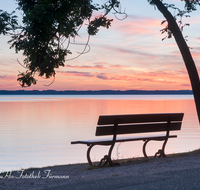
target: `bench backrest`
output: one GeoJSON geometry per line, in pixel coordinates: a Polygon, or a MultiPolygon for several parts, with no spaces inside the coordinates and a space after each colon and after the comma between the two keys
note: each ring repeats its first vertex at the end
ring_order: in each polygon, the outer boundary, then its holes
{"type": "Polygon", "coordinates": [[[118,125],[117,126],[117,134],[125,134],[136,133],[155,132],[159,132],[168,130],[169,131],[176,130],[180,130],[183,117],[183,113],[160,113],[158,114],[144,114],[124,115],[111,115],[99,116],[99,119],[97,125],[98,125],[96,129],[96,136],[109,135],[113,135],[114,133],[114,126],[118,125]],[[170,122],[170,125],[167,124],[170,122]]]}

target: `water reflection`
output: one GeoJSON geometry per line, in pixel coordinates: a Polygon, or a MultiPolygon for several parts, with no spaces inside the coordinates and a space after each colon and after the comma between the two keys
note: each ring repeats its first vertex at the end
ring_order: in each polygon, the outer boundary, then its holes
{"type": "MultiPolygon", "coordinates": [[[[166,147],[166,153],[182,152],[199,148],[200,138],[200,132],[194,102],[191,96],[183,98],[182,96],[178,100],[177,96],[171,96],[164,100],[161,98],[156,99],[156,96],[150,98],[148,97],[137,100],[133,98],[124,98],[125,96],[116,99],[116,95],[112,100],[111,96],[107,97],[103,96],[94,98],[77,96],[75,98],[62,96],[62,97],[53,96],[49,97],[19,97],[6,98],[1,97],[0,106],[0,137],[1,141],[0,150],[2,161],[0,166],[0,170],[15,169],[30,167],[83,162],[86,162],[86,153],[87,147],[83,145],[71,145],[70,142],[76,140],[81,140],[96,139],[95,134],[96,125],[99,115],[116,114],[162,113],[182,112],[185,113],[183,120],[182,130],[174,133],[179,135],[177,139],[170,139],[166,147]]],[[[122,158],[142,156],[142,142],[130,142],[116,145],[113,154],[113,158],[122,158]]],[[[94,159],[99,160],[106,152],[108,147],[97,147],[91,153],[94,159]]],[[[147,154],[153,155],[161,145],[157,142],[150,142],[147,147],[147,154]]]]}

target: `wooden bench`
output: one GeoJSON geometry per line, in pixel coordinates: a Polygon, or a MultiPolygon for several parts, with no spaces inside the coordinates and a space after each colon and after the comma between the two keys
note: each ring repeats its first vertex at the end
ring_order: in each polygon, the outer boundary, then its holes
{"type": "Polygon", "coordinates": [[[101,136],[112,135],[111,139],[92,140],[82,141],[72,141],[71,144],[85,144],[89,147],[87,151],[87,159],[90,165],[94,165],[93,164],[90,158],[90,151],[95,145],[99,145],[110,146],[110,148],[107,155],[102,158],[99,165],[105,165],[109,164],[111,166],[115,165],[111,158],[111,154],[114,147],[115,143],[120,142],[136,141],[140,140],[144,141],[143,147],[143,151],[144,157],[148,158],[145,149],[148,142],[152,140],[159,141],[164,141],[161,149],[156,152],[155,157],[166,157],[164,150],[169,137],[170,138],[176,138],[178,135],[169,135],[170,131],[179,130],[181,129],[181,125],[184,113],[160,113],[158,114],[145,114],[123,115],[111,115],[99,116],[98,125],[96,129],[96,136],[101,136]],[[154,133],[150,136],[141,136],[143,137],[136,136],[132,136],[128,137],[118,138],[118,135],[125,134],[132,134],[135,133],[154,133]],[[159,134],[155,135],[155,132],[162,132],[165,134],[159,134]]]}

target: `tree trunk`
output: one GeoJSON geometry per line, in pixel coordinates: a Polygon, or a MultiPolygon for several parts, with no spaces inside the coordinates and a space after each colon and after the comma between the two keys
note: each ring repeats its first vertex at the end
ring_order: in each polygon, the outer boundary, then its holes
{"type": "Polygon", "coordinates": [[[152,0],[152,2],[156,5],[158,9],[163,15],[166,19],[168,23],[168,28],[172,33],[178,46],[182,56],[185,63],[186,69],[187,69],[191,84],[193,92],[195,102],[197,111],[198,118],[200,124],[200,83],[198,73],[193,59],[190,52],[189,48],[186,43],[185,39],[183,37],[182,33],[175,20],[171,13],[168,10],[163,4],[160,0],[152,0]]]}

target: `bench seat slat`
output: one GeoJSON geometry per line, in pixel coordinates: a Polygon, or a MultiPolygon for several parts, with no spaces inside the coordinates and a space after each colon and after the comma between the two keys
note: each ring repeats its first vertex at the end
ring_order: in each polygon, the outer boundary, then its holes
{"type": "MultiPolygon", "coordinates": [[[[166,136],[167,135],[153,135],[149,136],[140,136],[130,137],[118,138],[117,137],[116,142],[126,142],[130,141],[147,140],[164,140],[166,136]]],[[[81,141],[72,141],[71,144],[84,144],[88,145],[88,146],[92,144],[101,145],[110,145],[112,143],[112,139],[99,139],[97,140],[91,140],[83,141],[85,140],[81,141]]],[[[169,138],[175,138],[178,136],[176,135],[169,135],[169,138]]]]}
{"type": "Polygon", "coordinates": [[[183,117],[184,114],[182,113],[162,113],[160,114],[143,114],[125,115],[109,115],[99,116],[98,125],[105,125],[114,124],[117,118],[121,118],[120,119],[119,123],[123,124],[128,123],[137,123],[154,122],[159,122],[168,121],[168,120],[170,117],[171,121],[182,121],[183,117]],[[171,117],[172,116],[174,117],[171,117]]]}
{"type": "MultiPolygon", "coordinates": [[[[166,131],[167,129],[167,123],[149,123],[147,124],[142,124],[124,125],[119,125],[117,129],[117,134],[123,134],[138,133],[153,132],[157,132],[166,131]]],[[[114,126],[97,126],[96,131],[96,136],[113,135],[113,132],[114,126]]],[[[181,122],[174,122],[170,124],[169,130],[172,131],[176,130],[180,130],[181,126],[181,122]]]]}

